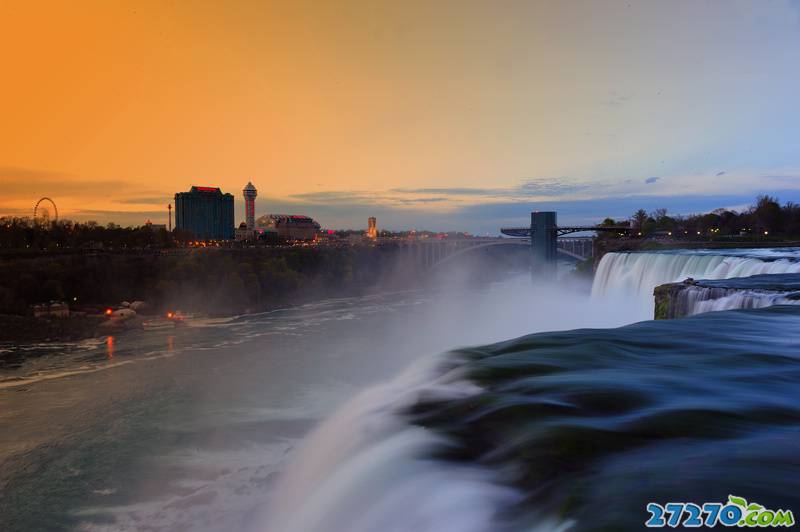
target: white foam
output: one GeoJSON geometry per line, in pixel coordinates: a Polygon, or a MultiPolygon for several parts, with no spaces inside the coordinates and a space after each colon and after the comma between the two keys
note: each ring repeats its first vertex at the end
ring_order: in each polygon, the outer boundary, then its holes
{"type": "Polygon", "coordinates": [[[765,250],[737,250],[725,251],[695,250],[691,252],[611,253],[605,255],[598,266],[592,288],[592,298],[599,301],[620,300],[637,302],[648,317],[652,317],[654,305],[653,291],[656,286],[667,283],[682,281],[690,277],[696,279],[721,279],[764,274],[800,273],[800,262],[794,259],[800,250],[765,250]],[[779,256],[784,258],[766,261],[761,258],[773,258],[779,256]]]}
{"type": "Polygon", "coordinates": [[[401,409],[411,404],[423,393],[443,398],[470,395],[481,390],[452,373],[435,378],[435,360],[428,359],[389,383],[368,389],[353,399],[326,421],[308,437],[282,477],[260,523],[253,529],[271,532],[404,532],[410,530],[425,532],[479,532],[488,530],[498,509],[517,500],[518,495],[500,484],[496,474],[475,466],[454,465],[429,458],[434,449],[448,445],[447,441],[421,428],[408,425],[397,415],[401,409]]]}

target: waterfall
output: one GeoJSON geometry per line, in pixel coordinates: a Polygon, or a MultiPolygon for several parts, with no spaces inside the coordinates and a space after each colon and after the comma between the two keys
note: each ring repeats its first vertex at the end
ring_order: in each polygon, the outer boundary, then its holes
{"type": "MultiPolygon", "coordinates": [[[[670,341],[690,339],[703,334],[699,319],[633,325],[631,329],[590,330],[552,333],[539,352],[528,352],[536,338],[528,337],[496,344],[499,378],[509,378],[514,387],[487,389],[471,374],[464,368],[470,360],[480,367],[482,358],[426,357],[391,381],[378,385],[358,394],[307,436],[278,480],[268,505],[254,521],[258,532],[480,532],[521,529],[510,524],[509,517],[523,505],[536,519],[525,531],[566,531],[575,523],[570,516],[525,502],[526,494],[513,485],[518,468],[492,467],[492,460],[443,459],[450,454],[456,455],[470,443],[454,439],[454,433],[411,422],[411,412],[421,405],[485,397],[467,411],[458,409],[439,418],[446,422],[467,427],[482,406],[490,410],[512,408],[524,397],[526,412],[552,408],[574,412],[579,391],[586,392],[588,369],[579,367],[576,394],[567,398],[546,396],[536,402],[522,392],[527,381],[513,382],[519,378],[540,378],[547,383],[546,394],[557,393],[551,381],[554,373],[566,374],[566,365],[588,363],[594,369],[598,357],[613,356],[606,370],[612,374],[626,360],[638,369],[643,365],[629,360],[634,344],[623,340],[643,327],[653,330],[645,338],[671,327],[670,341]],[[595,352],[585,346],[600,334],[621,335],[617,351],[609,351],[607,342],[595,352]],[[574,352],[551,348],[576,335],[574,352]],[[553,356],[548,363],[524,365],[528,359],[553,356]],[[504,352],[518,342],[517,351],[504,352]],[[543,371],[538,377],[524,372],[543,371]],[[511,394],[498,402],[500,393],[511,394]],[[522,363],[518,371],[507,371],[522,363]]],[[[583,299],[567,308],[560,307],[570,295],[549,286],[534,286],[529,294],[518,293],[528,302],[535,293],[537,314],[532,307],[520,307],[521,325],[530,333],[543,326],[552,326],[548,316],[557,316],[562,329],[631,316],[636,320],[649,319],[653,312],[653,289],[658,285],[691,277],[699,279],[718,279],[768,273],[800,273],[800,249],[796,257],[786,254],[779,256],[736,253],[727,254],[703,252],[609,253],[601,261],[592,288],[592,300],[583,299]]],[[[573,430],[591,430],[571,423],[554,429],[555,434],[581,453],[586,435],[580,431],[573,442],[568,434],[573,430]]],[[[667,370],[684,369],[686,344],[672,343],[676,354],[664,347],[665,357],[679,356],[681,363],[666,363],[667,370]]],[[[636,409],[635,397],[663,389],[657,385],[640,390],[636,387],[620,401],[636,409]]],[[[515,456],[511,450],[520,441],[496,440],[498,455],[515,456]]],[[[505,295],[501,303],[484,302],[488,309],[513,303],[515,296],[505,295]]],[[[532,426],[538,413],[511,432],[520,437],[526,433],[521,425],[532,426]]],[[[693,305],[712,302],[711,294],[697,293],[693,305]]],[[[621,382],[638,383],[638,378],[605,381],[615,391],[621,382]]],[[[549,428],[547,423],[527,434],[532,438],[549,428]]],[[[528,460],[532,457],[524,448],[518,452],[528,460]]],[[[599,393],[597,400],[605,404],[608,396],[599,393]]],[[[641,378],[648,376],[652,366],[648,364],[641,378]]],[[[510,424],[522,414],[504,418],[510,424]]],[[[653,345],[667,343],[659,335],[653,345]]],[[[607,432],[619,435],[619,425],[607,432]]],[[[496,328],[502,319],[485,325],[496,328]]],[[[593,373],[592,382],[604,382],[593,373]]],[[[553,486],[534,487],[541,492],[553,486]]]]}
{"type": "Polygon", "coordinates": [[[490,529],[490,523],[498,509],[520,500],[513,490],[502,486],[497,475],[475,465],[456,466],[434,458],[437,453],[453,444],[423,428],[408,425],[399,413],[422,398],[435,399],[467,397],[483,391],[453,371],[437,376],[440,358],[421,361],[390,382],[370,388],[355,397],[321,425],[308,437],[283,476],[258,530],[270,532],[402,532],[413,529],[422,532],[483,532],[490,529]]]}
{"type": "Polygon", "coordinates": [[[689,286],[677,293],[677,299],[675,303],[675,317],[689,316],[706,312],[739,309],[752,309],[765,307],[778,304],[800,304],[800,300],[790,297],[797,292],[784,292],[750,289],[710,287],[698,286],[689,286]]]}
{"type": "Polygon", "coordinates": [[[779,255],[773,250],[764,251],[754,250],[709,251],[705,250],[659,252],[608,253],[602,259],[596,272],[592,288],[592,297],[601,300],[620,299],[636,301],[651,317],[653,309],[653,291],[656,286],[667,283],[683,281],[687,278],[702,279],[723,279],[765,274],[800,273],[800,263],[797,249],[790,249],[779,255]]]}

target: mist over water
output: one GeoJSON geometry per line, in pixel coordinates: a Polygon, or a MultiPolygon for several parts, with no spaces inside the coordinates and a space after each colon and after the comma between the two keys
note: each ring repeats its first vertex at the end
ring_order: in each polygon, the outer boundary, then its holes
{"type": "MultiPolygon", "coordinates": [[[[725,342],[727,325],[751,339],[763,333],[765,341],[777,330],[768,318],[760,322],[766,329],[742,333],[740,324],[722,324],[712,342],[668,342],[659,327],[550,334],[538,342],[535,335],[484,349],[455,353],[419,368],[384,386],[373,388],[358,396],[311,435],[287,469],[263,518],[265,530],[299,532],[392,530],[459,531],[592,529],[637,528],[643,521],[639,516],[649,499],[623,502],[631,514],[598,519],[586,517],[608,511],[609,497],[586,492],[582,501],[574,494],[590,479],[577,477],[575,471],[620,451],[618,460],[635,468],[640,456],[625,453],[630,447],[650,448],[667,440],[664,461],[679,460],[681,451],[668,449],[672,437],[688,443],[706,438],[696,411],[717,411],[716,401],[744,404],[733,387],[701,407],[709,364],[726,355],[715,351],[725,342]],[[677,366],[696,373],[697,383],[683,389],[687,405],[680,405],[667,384],[677,366]],[[697,368],[686,354],[710,352],[697,368]],[[687,419],[684,429],[672,428],[675,417],[687,419]],[[626,416],[634,428],[638,416],[640,427],[629,431],[622,422],[626,416]],[[524,430],[518,426],[539,420],[543,425],[524,430]],[[578,504],[565,518],[564,504],[578,504]],[[570,380],[558,380],[558,375],[576,375],[570,380]],[[628,383],[643,382],[653,378],[652,386],[628,383]],[[640,409],[647,404],[660,406],[654,410],[640,409]],[[596,354],[587,345],[603,346],[596,354]],[[562,471],[552,462],[566,464],[562,471]],[[607,344],[596,342],[605,335],[607,344]]],[[[533,284],[538,303],[529,313],[528,332],[627,323],[651,317],[653,287],[691,275],[718,278],[753,273],[799,271],[793,256],[768,262],[756,257],[724,256],[701,253],[699,258],[677,254],[610,254],[602,260],[590,298],[565,296],[564,288],[533,284]]],[[[651,480],[652,497],[668,494],[669,478],[662,486],[652,478],[665,473],[652,458],[642,458],[641,468],[651,480]]],[[[617,484],[616,500],[633,492],[621,473],[594,480],[598,486],[617,484]]],[[[685,321],[664,334],[690,337],[707,325],[685,321]]],[[[792,447],[774,446],[779,460],[791,461],[792,447]]],[[[755,401],[744,408],[768,411],[770,405],[755,401]]],[[[791,402],[789,417],[800,414],[800,403],[791,402]]],[[[726,487],[711,492],[724,501],[726,487]]],[[[736,373],[719,377],[738,380],[736,373]]],[[[770,390],[785,396],[784,388],[770,390]]],[[[791,476],[781,476],[784,487],[791,476]]],[[[679,500],[669,492],[668,500],[679,500]]]]}
{"type": "MultiPolygon", "coordinates": [[[[604,433],[619,433],[600,453],[560,456],[562,463],[595,464],[610,458],[622,469],[660,463],[648,453],[677,460],[680,453],[667,440],[661,451],[637,445],[639,455],[614,455],[620,441],[662,440],[679,412],[718,411],[720,403],[765,416],[786,389],[759,385],[760,393],[702,386],[727,353],[726,326],[737,327],[754,347],[764,335],[775,337],[764,358],[735,355],[738,369],[727,376],[732,384],[748,375],[766,375],[766,362],[793,387],[797,376],[781,367],[796,340],[774,332],[796,324],[792,313],[722,321],[714,341],[692,344],[697,332],[710,327],[698,321],[676,320],[668,332],[661,322],[633,329],[608,329],[652,318],[651,296],[654,285],[708,272],[719,277],[766,269],[798,271],[792,256],[761,256],[703,256],[698,260],[670,254],[606,255],[592,288],[570,278],[561,283],[532,284],[528,274],[483,287],[471,287],[451,274],[434,289],[322,301],[295,308],[226,320],[207,320],[173,332],[135,332],[106,341],[60,346],[3,347],[36,353],[0,370],[0,426],[16,430],[0,430],[0,529],[167,530],[298,532],[552,530],[561,527],[587,528],[583,516],[603,498],[584,491],[595,482],[614,483],[613,467],[600,480],[546,469],[552,449],[571,448],[576,441],[601,441],[604,433]],[[562,494],[583,485],[584,505],[564,512],[562,494]],[[631,430],[624,420],[652,420],[649,431],[631,430]],[[550,430],[590,424],[601,433],[550,430]],[[699,380],[677,386],[685,371],[667,372],[668,367],[681,368],[699,380]],[[718,359],[694,360],[688,352],[706,352],[718,359]],[[520,449],[531,449],[530,461],[518,461],[520,449]],[[510,339],[543,331],[565,331],[542,336],[510,339]],[[668,343],[664,337],[686,338],[681,345],[668,343]],[[536,485],[554,496],[540,499],[536,485]],[[570,330],[603,327],[607,332],[570,330]],[[550,475],[530,476],[539,469],[550,475]]],[[[770,416],[765,434],[742,427],[741,438],[777,438],[770,416]]],[[[696,429],[678,433],[690,453],[696,429]]],[[[791,419],[797,405],[784,401],[782,412],[791,419]]],[[[621,482],[618,493],[635,489],[621,482]]],[[[780,465],[783,446],[773,457],[780,465]]],[[[627,501],[634,513],[639,501],[627,501]]]]}
{"type": "MultiPolygon", "coordinates": [[[[263,515],[279,473],[291,462],[300,441],[318,423],[371,384],[392,379],[418,361],[424,365],[454,347],[498,341],[535,330],[564,329],[579,323],[613,326],[636,318],[624,313],[601,313],[584,305],[589,286],[574,286],[558,294],[557,287],[533,289],[528,274],[490,285],[471,289],[454,276],[435,289],[323,301],[290,309],[229,320],[205,320],[174,331],[133,332],[107,340],[50,346],[3,346],[7,350],[26,353],[0,371],[0,423],[15,430],[0,430],[0,529],[28,530],[44,522],[51,529],[122,530],[241,530],[264,529],[263,515]]],[[[429,441],[410,438],[405,444],[427,446],[429,441]]],[[[476,486],[486,477],[482,472],[473,480],[476,486]]]]}

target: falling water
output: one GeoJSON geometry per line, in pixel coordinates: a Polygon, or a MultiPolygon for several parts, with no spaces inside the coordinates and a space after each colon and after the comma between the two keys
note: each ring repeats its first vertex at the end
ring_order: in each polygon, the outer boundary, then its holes
{"type": "MultiPolygon", "coordinates": [[[[457,532],[629,529],[643,524],[647,499],[679,500],[699,494],[692,486],[706,486],[715,497],[724,498],[728,490],[755,486],[772,501],[786,502],[783,488],[792,482],[791,464],[795,447],[781,436],[784,421],[800,415],[798,401],[785,401],[787,388],[800,382],[796,369],[774,367],[797,362],[784,357],[786,341],[798,342],[796,335],[775,342],[776,332],[797,325],[798,313],[777,312],[755,316],[729,313],[665,322],[646,322],[623,328],[544,333],[426,360],[425,366],[361,394],[309,436],[276,487],[274,500],[266,507],[260,532],[404,531],[457,532]],[[766,385],[743,380],[744,374],[783,374],[786,380],[766,385]],[[740,436],[758,443],[746,462],[734,462],[740,451],[740,436]],[[769,459],[775,461],[770,485],[760,469],[747,465],[769,459]],[[682,464],[693,456],[705,457],[705,468],[690,474],[682,464]],[[749,413],[764,420],[761,425],[735,430],[749,413]],[[722,474],[726,467],[738,471],[735,484],[722,474]],[[611,500],[628,513],[606,511],[611,500]],[[758,454],[765,445],[773,446],[769,457],[758,454]],[[783,413],[777,419],[771,413],[777,404],[783,413]]],[[[575,308],[612,314],[619,308],[637,306],[639,319],[648,319],[652,312],[652,291],[657,285],[690,277],[715,279],[764,273],[800,272],[794,252],[781,256],[702,253],[612,253],[602,259],[590,298],[575,308]]],[[[541,287],[534,287],[540,307],[546,308],[552,297],[541,287]]]]}
{"type": "Polygon", "coordinates": [[[740,309],[751,309],[762,308],[774,305],[793,305],[800,304],[800,300],[792,297],[796,292],[788,291],[782,292],[746,289],[696,286],[689,286],[678,292],[675,303],[675,317],[696,315],[707,312],[740,309]]]}
{"type": "Polygon", "coordinates": [[[643,309],[648,317],[653,315],[653,289],[660,284],[683,281],[688,278],[699,279],[724,279],[766,274],[800,273],[800,251],[794,248],[783,250],[697,250],[691,251],[683,250],[664,252],[607,253],[602,259],[597,269],[592,289],[593,298],[602,300],[619,299],[635,302],[643,309]]]}

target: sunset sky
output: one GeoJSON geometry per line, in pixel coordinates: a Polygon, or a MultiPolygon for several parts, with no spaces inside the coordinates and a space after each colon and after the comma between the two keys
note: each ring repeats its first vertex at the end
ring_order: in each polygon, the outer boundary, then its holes
{"type": "Polygon", "coordinates": [[[800,3],[787,1],[484,1],[308,1],[0,1],[0,215],[29,215],[36,200],[46,194],[57,202],[62,218],[139,225],[149,218],[163,224],[172,195],[193,185],[218,186],[236,196],[237,222],[244,218],[240,191],[250,179],[258,189],[257,213],[286,212],[311,215],[327,227],[366,227],[366,216],[377,215],[380,228],[455,229],[494,233],[499,226],[525,222],[530,209],[555,209],[565,221],[590,221],[663,206],[676,214],[747,205],[757,193],[772,193],[784,200],[800,201],[800,3]]]}

